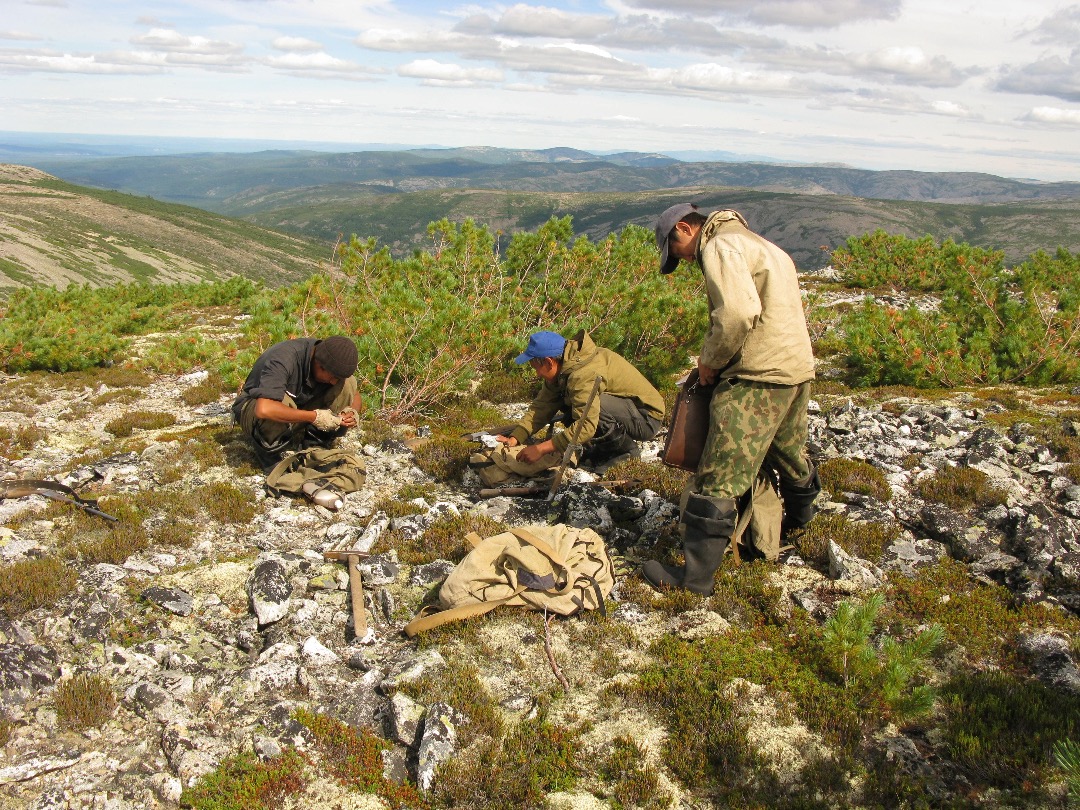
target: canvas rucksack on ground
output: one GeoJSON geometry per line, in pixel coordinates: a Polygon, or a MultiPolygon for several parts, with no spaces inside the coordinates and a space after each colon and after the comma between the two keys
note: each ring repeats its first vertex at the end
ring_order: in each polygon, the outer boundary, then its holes
{"type": "Polygon", "coordinates": [[[341,493],[350,493],[362,488],[366,480],[366,468],[363,458],[353,452],[337,448],[312,448],[288,456],[276,464],[266,476],[266,487],[275,496],[283,493],[296,494],[304,493],[304,484],[313,482],[319,485],[319,489],[332,488],[341,493]]]}
{"type": "Polygon", "coordinates": [[[604,601],[614,584],[614,570],[601,537],[591,529],[557,524],[516,528],[485,538],[471,532],[466,538],[474,547],[450,574],[440,588],[437,613],[422,613],[405,627],[405,633],[410,636],[449,622],[483,614],[501,605],[525,607],[569,616],[583,610],[604,609],[604,601]]]}
{"type": "MultiPolygon", "coordinates": [[[[480,450],[471,454],[468,460],[469,467],[474,470],[485,484],[490,487],[517,478],[531,478],[547,470],[555,468],[561,463],[562,454],[558,452],[546,454],[531,464],[518,460],[518,455],[527,445],[508,446],[501,444],[495,448],[480,450]]],[[[571,460],[576,460],[576,456],[572,454],[571,460]]]]}

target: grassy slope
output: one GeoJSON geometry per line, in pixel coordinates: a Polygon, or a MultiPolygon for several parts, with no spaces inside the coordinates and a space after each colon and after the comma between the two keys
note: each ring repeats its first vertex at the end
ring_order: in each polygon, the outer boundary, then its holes
{"type": "Polygon", "coordinates": [[[96,286],[136,280],[167,283],[207,280],[242,275],[276,285],[296,281],[316,270],[320,260],[329,257],[331,248],[306,238],[268,231],[264,228],[197,209],[124,194],[75,186],[26,167],[0,166],[0,291],[24,285],[86,283],[96,286]]]}

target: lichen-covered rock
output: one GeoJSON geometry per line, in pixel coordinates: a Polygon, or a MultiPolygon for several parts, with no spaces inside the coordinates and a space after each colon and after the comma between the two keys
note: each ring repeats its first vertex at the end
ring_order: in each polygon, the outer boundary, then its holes
{"type": "Polygon", "coordinates": [[[279,559],[263,559],[257,563],[247,583],[247,590],[252,610],[258,619],[260,626],[268,625],[281,620],[288,614],[292,589],[285,567],[279,559]]]}

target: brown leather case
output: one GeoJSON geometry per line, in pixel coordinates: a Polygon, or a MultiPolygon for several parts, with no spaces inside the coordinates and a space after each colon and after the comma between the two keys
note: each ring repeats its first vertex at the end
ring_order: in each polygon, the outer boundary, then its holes
{"type": "Polygon", "coordinates": [[[683,384],[675,401],[671,421],[661,459],[664,464],[691,472],[696,472],[708,432],[710,417],[710,403],[715,385],[704,386],[699,383],[696,368],[690,374],[683,384]]]}

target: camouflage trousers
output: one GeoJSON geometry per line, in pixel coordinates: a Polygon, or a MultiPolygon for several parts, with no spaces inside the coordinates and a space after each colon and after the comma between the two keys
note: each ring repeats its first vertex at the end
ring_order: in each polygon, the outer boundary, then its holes
{"type": "Polygon", "coordinates": [[[710,425],[698,470],[691,484],[692,491],[715,498],[738,498],[749,490],[763,464],[770,464],[786,481],[802,480],[810,476],[811,468],[806,449],[808,434],[807,406],[810,393],[810,381],[793,387],[731,378],[719,380],[710,402],[710,425]]]}

